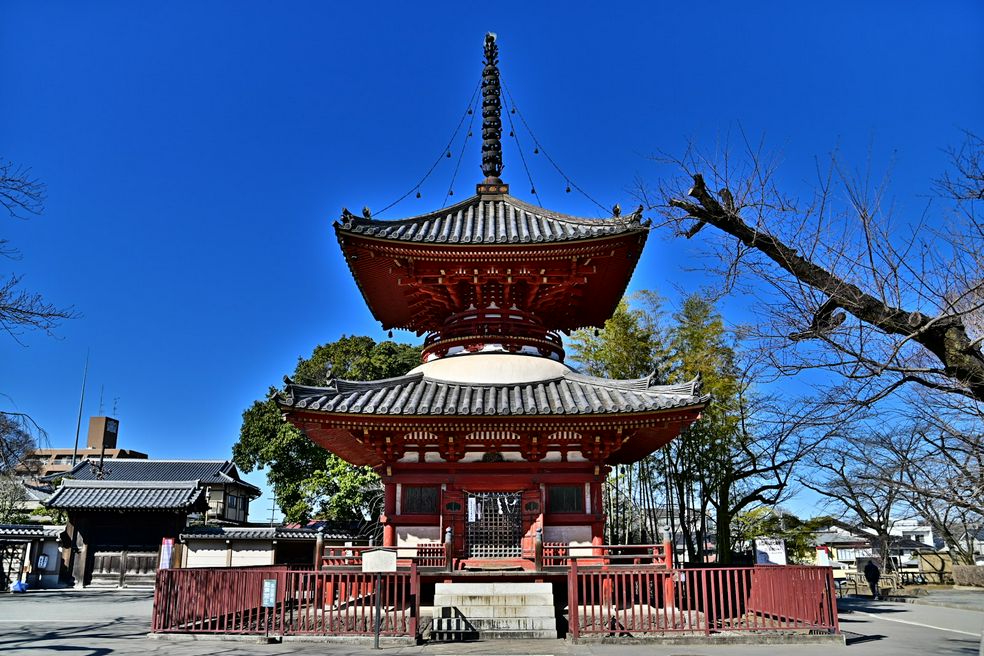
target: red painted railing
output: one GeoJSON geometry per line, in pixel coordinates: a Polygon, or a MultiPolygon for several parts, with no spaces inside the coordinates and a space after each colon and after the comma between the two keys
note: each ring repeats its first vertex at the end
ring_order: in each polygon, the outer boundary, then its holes
{"type": "Polygon", "coordinates": [[[571,563],[569,578],[569,624],[572,638],[591,635],[630,636],[686,633],[706,634],[723,631],[759,631],[806,632],[819,630],[839,634],[835,592],[830,568],[794,566],[770,566],[680,570],[645,567],[585,567],[575,558],[571,563]]]}
{"type": "Polygon", "coordinates": [[[576,560],[582,565],[625,565],[669,567],[667,555],[672,549],[670,543],[642,545],[571,545],[567,543],[544,542],[543,551],[543,567],[569,567],[572,560],[576,560]]]}
{"type": "MultiPolygon", "coordinates": [[[[420,567],[446,567],[446,552],[444,543],[419,543],[414,546],[397,547],[398,563],[402,566],[408,566],[412,563],[420,567]]],[[[322,567],[362,567],[362,552],[380,548],[368,546],[330,546],[325,548],[322,560],[322,567]]]]}
{"type": "Polygon", "coordinates": [[[413,564],[409,569],[380,575],[381,585],[377,588],[375,574],[357,571],[291,570],[284,568],[254,568],[174,569],[160,570],[156,580],[152,626],[152,632],[253,634],[298,635],[372,635],[376,595],[380,594],[381,616],[381,635],[416,637],[418,629],[419,603],[418,599],[419,577],[413,564]],[[262,607],[262,589],[265,578],[277,580],[276,600],[272,608],[262,607]]]}

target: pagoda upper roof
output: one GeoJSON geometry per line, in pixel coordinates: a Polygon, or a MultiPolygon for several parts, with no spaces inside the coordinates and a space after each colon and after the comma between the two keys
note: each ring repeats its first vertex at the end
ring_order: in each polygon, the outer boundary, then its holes
{"type": "Polygon", "coordinates": [[[631,232],[648,231],[649,221],[642,218],[642,208],[628,215],[597,219],[570,216],[534,206],[507,194],[479,194],[452,206],[410,218],[388,221],[356,216],[344,210],[340,221],[334,225],[338,236],[349,234],[416,244],[475,245],[538,244],[595,239],[631,232]]]}
{"type": "Polygon", "coordinates": [[[336,414],[462,417],[625,414],[630,413],[646,413],[703,406],[710,398],[699,393],[699,379],[676,385],[656,385],[651,377],[626,380],[616,380],[583,375],[570,370],[563,375],[547,380],[518,383],[484,384],[433,379],[420,372],[399,377],[368,382],[332,379],[323,387],[297,385],[287,380],[286,390],[276,399],[283,408],[336,414]]]}

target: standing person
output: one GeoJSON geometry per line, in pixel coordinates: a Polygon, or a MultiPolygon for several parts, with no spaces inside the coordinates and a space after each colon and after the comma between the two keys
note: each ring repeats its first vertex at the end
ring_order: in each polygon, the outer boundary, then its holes
{"type": "Polygon", "coordinates": [[[869,560],[863,571],[872,593],[872,599],[879,599],[879,592],[878,585],[880,578],[880,568],[875,564],[874,560],[869,560]]]}

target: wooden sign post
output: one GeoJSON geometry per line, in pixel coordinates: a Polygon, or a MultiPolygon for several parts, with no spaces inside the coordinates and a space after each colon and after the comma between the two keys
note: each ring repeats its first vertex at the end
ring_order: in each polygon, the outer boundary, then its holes
{"type": "Polygon", "coordinates": [[[373,549],[362,552],[362,572],[376,573],[375,598],[374,649],[379,649],[379,642],[381,627],[382,572],[397,572],[397,555],[395,550],[385,549],[373,549]]]}

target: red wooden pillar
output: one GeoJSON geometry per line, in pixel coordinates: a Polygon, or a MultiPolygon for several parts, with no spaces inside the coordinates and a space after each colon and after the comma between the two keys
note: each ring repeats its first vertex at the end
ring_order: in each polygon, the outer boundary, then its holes
{"type": "MultiPolygon", "coordinates": [[[[591,500],[591,507],[587,510],[593,514],[602,518],[600,520],[591,523],[592,540],[592,545],[598,547],[605,544],[605,523],[606,519],[603,514],[602,482],[593,480],[590,484],[591,500]]],[[[592,555],[599,556],[603,555],[602,549],[592,549],[592,555]]]]}
{"type": "Polygon", "coordinates": [[[600,547],[605,544],[604,533],[604,528],[605,526],[604,521],[600,521],[591,523],[592,537],[592,545],[597,548],[592,549],[592,556],[603,556],[603,551],[600,547]]]}
{"type": "Polygon", "coordinates": [[[396,513],[396,484],[389,482],[384,484],[384,512],[380,519],[383,526],[383,547],[392,547],[397,546],[397,541],[395,527],[392,523],[392,519],[396,513]]]}

